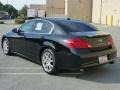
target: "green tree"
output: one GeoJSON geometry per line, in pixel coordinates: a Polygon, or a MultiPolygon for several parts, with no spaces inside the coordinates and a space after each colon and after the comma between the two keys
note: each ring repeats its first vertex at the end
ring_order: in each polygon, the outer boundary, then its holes
{"type": "Polygon", "coordinates": [[[25,4],[19,12],[19,15],[23,17],[26,17],[27,16],[27,12],[28,6],[26,5],[25,4]]]}
{"type": "Polygon", "coordinates": [[[0,10],[3,10],[3,6],[4,6],[0,1],[0,10]]]}
{"type": "Polygon", "coordinates": [[[7,12],[12,16],[17,17],[18,13],[18,12],[12,5],[8,4],[7,4],[3,6],[3,10],[7,12]]]}

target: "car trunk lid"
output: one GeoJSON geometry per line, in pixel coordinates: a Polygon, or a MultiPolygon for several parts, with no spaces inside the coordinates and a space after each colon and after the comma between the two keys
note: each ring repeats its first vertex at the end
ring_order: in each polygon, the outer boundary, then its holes
{"type": "Polygon", "coordinates": [[[76,37],[74,38],[79,38],[83,40],[88,42],[92,47],[91,49],[96,50],[109,49],[110,47],[110,45],[108,45],[108,42],[111,36],[109,36],[111,35],[100,31],[92,31],[94,32],[90,31],[92,32],[74,32],[70,33],[74,36],[76,37]]]}

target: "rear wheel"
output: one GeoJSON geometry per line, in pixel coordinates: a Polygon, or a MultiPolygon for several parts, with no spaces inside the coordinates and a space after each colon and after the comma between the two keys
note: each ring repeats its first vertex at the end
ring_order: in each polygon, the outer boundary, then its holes
{"type": "Polygon", "coordinates": [[[55,56],[54,51],[51,49],[45,49],[42,54],[41,56],[41,60],[42,66],[45,72],[52,75],[56,74],[58,72],[56,59],[55,56]]]}
{"type": "Polygon", "coordinates": [[[4,38],[2,42],[2,47],[4,54],[8,55],[12,54],[10,52],[9,40],[6,38],[4,38]]]}

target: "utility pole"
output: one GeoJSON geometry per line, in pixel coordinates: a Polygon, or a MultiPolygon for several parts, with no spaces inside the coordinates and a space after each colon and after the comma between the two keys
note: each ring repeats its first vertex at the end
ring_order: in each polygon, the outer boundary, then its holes
{"type": "Polygon", "coordinates": [[[65,15],[68,16],[68,0],[65,0],[65,15]]]}
{"type": "Polygon", "coordinates": [[[99,21],[101,25],[102,14],[103,2],[103,0],[101,0],[101,4],[100,11],[100,18],[99,21]]]}

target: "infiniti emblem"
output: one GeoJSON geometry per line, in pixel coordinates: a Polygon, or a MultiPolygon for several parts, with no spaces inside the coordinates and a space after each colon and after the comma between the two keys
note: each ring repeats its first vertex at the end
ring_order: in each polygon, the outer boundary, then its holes
{"type": "Polygon", "coordinates": [[[98,39],[98,42],[101,43],[104,41],[102,39],[98,39]]]}

